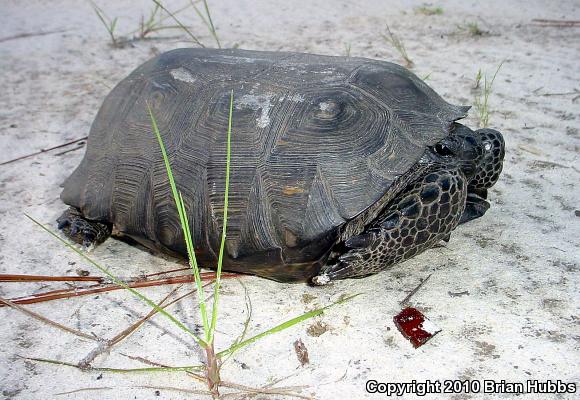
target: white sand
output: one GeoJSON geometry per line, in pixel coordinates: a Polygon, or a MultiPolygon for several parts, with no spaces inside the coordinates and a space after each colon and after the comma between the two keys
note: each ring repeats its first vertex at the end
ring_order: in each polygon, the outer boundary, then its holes
{"type": "MultiPolygon", "coordinates": [[[[580,100],[571,95],[544,95],[579,90],[580,29],[532,26],[532,18],[580,20],[579,1],[443,1],[443,15],[416,15],[412,9],[421,2],[369,1],[215,1],[210,2],[223,46],[343,55],[348,44],[352,55],[402,62],[395,50],[379,37],[387,22],[404,41],[419,77],[429,76],[428,83],[450,102],[471,105],[473,80],[480,67],[491,75],[503,60],[491,99],[491,126],[503,131],[508,147],[503,177],[491,192],[492,206],[486,217],[457,229],[447,248],[431,250],[388,271],[366,279],[345,281],[323,288],[280,284],[253,277],[243,277],[253,304],[251,332],[257,332],[318,305],[325,305],[344,294],[365,293],[347,304],[334,308],[318,319],[263,340],[237,353],[221,370],[224,380],[259,386],[292,374],[282,385],[309,385],[302,393],[321,399],[383,398],[363,392],[367,379],[395,382],[454,379],[560,380],[579,382],[578,273],[579,218],[575,214],[579,193],[578,161],[580,100]],[[410,301],[443,330],[417,351],[396,330],[391,319],[400,309],[398,302],[431,272],[433,276],[410,301]],[[492,35],[474,37],[458,33],[457,25],[474,22],[492,35]],[[292,344],[300,337],[309,351],[310,364],[301,368],[292,344]],[[329,328],[321,336],[309,336],[306,328],[317,321],[329,328]],[[305,294],[316,298],[307,304],[305,294]]],[[[2,1],[0,11],[0,162],[86,135],[97,110],[110,87],[157,52],[189,45],[186,38],[140,42],[123,49],[111,49],[106,33],[87,2],[70,1],[2,1]],[[1,40],[18,34],[55,30],[66,32],[1,40]]],[[[61,398],[111,399],[200,398],[196,395],[160,390],[160,396],[138,385],[204,388],[182,374],[103,374],[25,361],[17,356],[52,358],[76,363],[92,350],[95,344],[55,330],[8,308],[0,308],[0,393],[4,398],[41,399],[77,389],[104,387],[112,390],[82,392],[61,398]]],[[[90,268],[25,218],[26,212],[51,225],[64,208],[59,199],[60,185],[81,160],[82,150],[59,155],[53,152],[0,167],[0,273],[63,275],[90,268]]],[[[110,338],[149,310],[127,293],[113,293],[30,306],[32,310],[77,329],[110,338]]],[[[170,365],[199,364],[201,355],[188,338],[158,316],[132,336],[94,362],[94,366],[143,367],[120,354],[140,356],[170,365]]],[[[93,251],[92,256],[124,277],[174,268],[176,264],[113,239],[93,251]]],[[[217,348],[225,348],[241,331],[245,317],[243,289],[237,281],[224,283],[217,348]]],[[[136,29],[139,15],[152,7],[149,2],[98,0],[98,4],[111,16],[120,16],[118,26],[121,33],[136,29]]],[[[39,285],[1,284],[0,296],[13,297],[40,289],[39,285]]],[[[173,309],[190,327],[198,321],[192,298],[173,309]]],[[[205,43],[213,42],[191,11],[188,19],[205,43]]],[[[171,289],[167,287],[142,291],[158,301],[171,289]]],[[[172,10],[186,2],[170,2],[172,10]]],[[[474,111],[467,123],[475,127],[474,111]]],[[[466,399],[472,395],[455,395],[454,399],[466,399]]]]}

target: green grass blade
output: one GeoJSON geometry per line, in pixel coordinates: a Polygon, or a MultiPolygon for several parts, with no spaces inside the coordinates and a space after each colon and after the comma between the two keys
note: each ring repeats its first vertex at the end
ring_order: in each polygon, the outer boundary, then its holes
{"type": "Polygon", "coordinates": [[[221,48],[221,45],[211,17],[211,15],[207,2],[207,0],[203,0],[204,6],[209,24],[211,33],[215,40],[217,44],[218,48],[222,49],[221,48]]]}
{"type": "Polygon", "coordinates": [[[147,297],[136,290],[130,287],[111,273],[104,267],[103,267],[74,246],[60,237],[51,230],[30,216],[26,214],[24,215],[44,230],[80,256],[98,269],[112,280],[116,284],[127,290],[150,306],[158,312],[167,318],[183,331],[190,335],[199,345],[204,347],[205,342],[172,315],[147,297]]]}
{"type": "Polygon", "coordinates": [[[199,9],[198,9],[193,0],[190,0],[190,3],[197,15],[200,19],[206,26],[210,32],[212,36],[216,42],[217,46],[221,49],[221,44],[217,35],[213,22],[211,18],[211,14],[206,0],[203,0],[205,11],[206,11],[207,19],[199,9]]]}
{"type": "Polygon", "coordinates": [[[266,336],[283,331],[297,324],[321,314],[327,309],[336,305],[341,304],[354,298],[361,294],[356,294],[341,299],[325,307],[313,310],[296,317],[274,327],[245,340],[233,345],[229,348],[218,353],[217,356],[220,357],[230,354],[266,336]]]}
{"type": "Polygon", "coordinates": [[[233,109],[233,89],[230,94],[230,101],[227,136],[226,157],[226,167],[225,186],[224,199],[223,222],[221,240],[216,275],[216,279],[214,285],[214,298],[212,310],[212,318],[209,333],[208,343],[212,343],[213,337],[217,322],[217,316],[219,300],[219,291],[221,283],[221,276],[224,250],[225,246],[228,214],[229,188],[231,154],[231,138],[233,109]]]}
{"type": "Polygon", "coordinates": [[[482,74],[481,69],[479,69],[476,78],[476,88],[480,87],[480,83],[483,75],[483,85],[480,94],[475,97],[475,107],[478,113],[479,121],[479,128],[485,128],[488,126],[490,117],[489,106],[489,99],[492,92],[492,88],[497,75],[502,66],[505,60],[500,63],[493,76],[491,80],[488,81],[487,74],[482,74]]]}
{"type": "Polygon", "coordinates": [[[182,228],[189,258],[189,264],[192,270],[197,288],[199,305],[207,342],[209,335],[209,325],[207,313],[207,308],[197,262],[187,215],[185,207],[181,193],[177,190],[169,159],[155,118],[152,109],[148,103],[147,106],[153,130],[155,134],[159,144],[163,158],[172,193],[180,219],[180,224],[182,228]]]}
{"type": "Polygon", "coordinates": [[[109,22],[105,20],[104,14],[103,13],[101,9],[93,2],[91,2],[92,5],[95,12],[102,23],[108,30],[109,24],[109,22]]]}
{"type": "Polygon", "coordinates": [[[498,67],[495,72],[490,83],[490,91],[493,84],[499,71],[503,65],[505,61],[504,59],[498,66],[498,67]]]}
{"type": "MultiPolygon", "coordinates": [[[[196,258],[195,251],[193,244],[193,240],[191,236],[191,232],[183,199],[181,192],[179,192],[179,202],[176,201],[176,206],[182,210],[180,214],[184,217],[181,220],[181,225],[184,233],[184,237],[189,257],[189,264],[192,270],[197,288],[198,293],[202,293],[198,297],[199,306],[203,325],[206,336],[206,341],[208,344],[209,322],[207,312],[207,307],[203,290],[203,286],[201,280],[200,273],[196,258]]],[[[168,160],[166,166],[170,174],[171,172],[168,160]]]]}
{"type": "MultiPolygon", "coordinates": [[[[161,24],[166,20],[170,18],[172,16],[160,14],[158,19],[157,22],[153,22],[151,26],[152,29],[157,30],[157,26],[161,24]]],[[[134,30],[127,33],[127,35],[132,35],[143,31],[142,27],[146,25],[143,21],[143,25],[134,30]]],[[[173,12],[173,15],[176,15],[190,7],[189,3],[188,5],[185,6],[173,12]]],[[[176,29],[182,29],[181,26],[176,26],[176,29]]],[[[158,7],[157,4],[156,7],[158,7]]],[[[153,30],[150,31],[153,32],[153,30]]]]}
{"type": "Polygon", "coordinates": [[[118,21],[118,17],[115,17],[112,21],[110,26],[110,30],[112,38],[113,38],[113,34],[115,30],[118,21]]]}
{"type": "Polygon", "coordinates": [[[147,24],[147,26],[153,26],[155,23],[155,19],[160,9],[159,5],[155,5],[155,6],[149,17],[147,24]]]}
{"type": "Polygon", "coordinates": [[[206,26],[209,29],[207,30],[211,30],[211,27],[208,21],[197,7],[195,4],[196,3],[192,0],[190,0],[190,3],[194,10],[198,16],[206,26]]]}
{"type": "Polygon", "coordinates": [[[114,32],[118,18],[116,18],[111,22],[110,20],[104,13],[95,3],[91,1],[92,6],[95,12],[100,20],[107,30],[110,36],[111,40],[114,45],[116,44],[116,39],[114,35],[114,32]]]}

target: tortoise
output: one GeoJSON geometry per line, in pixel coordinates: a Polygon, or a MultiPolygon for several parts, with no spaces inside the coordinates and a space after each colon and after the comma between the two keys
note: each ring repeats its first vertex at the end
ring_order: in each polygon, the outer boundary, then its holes
{"type": "Polygon", "coordinates": [[[86,153],[80,165],[65,182],[61,198],[69,207],[56,222],[69,238],[86,246],[100,243],[112,233],[131,238],[151,249],[182,256],[188,254],[160,149],[152,129],[147,104],[152,109],[169,155],[177,188],[183,195],[198,260],[201,266],[215,267],[222,227],[226,161],[226,140],[231,90],[234,94],[229,212],[223,270],[253,274],[279,281],[307,281],[320,286],[336,279],[361,277],[374,274],[449,239],[450,232],[460,224],[482,216],[488,210],[487,191],[499,179],[504,155],[504,140],[498,130],[486,129],[472,130],[456,121],[465,117],[470,107],[450,105],[410,71],[393,63],[362,58],[326,56],[300,53],[182,48],[163,53],[141,65],[115,87],[105,99],[91,127],[86,153]]]}

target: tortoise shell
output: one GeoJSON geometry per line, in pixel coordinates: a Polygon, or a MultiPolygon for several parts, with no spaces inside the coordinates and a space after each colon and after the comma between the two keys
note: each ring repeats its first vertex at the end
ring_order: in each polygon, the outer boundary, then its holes
{"type": "Polygon", "coordinates": [[[283,281],[308,279],[317,273],[333,246],[344,237],[350,222],[363,227],[400,190],[427,148],[449,135],[452,122],[465,116],[467,108],[450,105],[411,72],[396,64],[361,58],[338,57],[293,53],[186,48],[164,53],[143,64],[117,85],[106,98],[91,128],[86,154],[80,165],[66,181],[61,197],[64,202],[81,210],[85,218],[113,224],[115,232],[131,237],[149,247],[172,253],[187,254],[177,212],[159,146],[152,130],[147,104],[151,106],[169,155],[178,190],[182,192],[189,216],[197,256],[201,265],[211,267],[216,263],[222,224],[226,160],[226,141],[231,89],[234,95],[229,212],[224,269],[254,274],[283,281]]]}

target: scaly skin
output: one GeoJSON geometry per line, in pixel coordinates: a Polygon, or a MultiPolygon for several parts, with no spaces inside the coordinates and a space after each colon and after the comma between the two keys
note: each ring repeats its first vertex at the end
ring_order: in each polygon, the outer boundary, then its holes
{"type": "MultiPolygon", "coordinates": [[[[314,285],[324,285],[336,279],[353,278],[362,277],[376,273],[402,261],[406,260],[434,246],[442,240],[447,241],[451,233],[458,225],[480,217],[488,210],[489,204],[486,200],[487,190],[497,182],[502,168],[505,151],[503,138],[499,132],[489,129],[472,132],[461,126],[455,138],[447,143],[458,145],[453,149],[457,154],[450,164],[435,162],[432,168],[412,184],[380,214],[376,221],[370,224],[362,234],[354,236],[346,240],[341,255],[330,260],[312,280],[314,285]],[[465,171],[471,172],[466,177],[465,171]]],[[[436,145],[433,155],[439,150],[436,145]]]]}
{"type": "Polygon", "coordinates": [[[465,210],[460,221],[461,224],[483,216],[490,206],[487,200],[487,189],[493,186],[498,180],[503,167],[503,161],[505,153],[505,145],[503,137],[498,131],[490,129],[482,129],[474,132],[481,140],[484,151],[484,155],[479,170],[470,181],[468,187],[468,193],[465,210]]]}
{"type": "Polygon", "coordinates": [[[92,221],[85,219],[80,211],[73,207],[69,207],[57,220],[58,228],[63,231],[63,233],[73,241],[87,247],[101,243],[111,234],[111,226],[97,221],[92,221]]]}
{"type": "Polygon", "coordinates": [[[349,239],[344,243],[349,251],[338,257],[337,263],[324,266],[319,275],[313,279],[313,284],[323,284],[336,279],[361,277],[376,273],[395,264],[408,259],[420,253],[446,238],[458,224],[465,206],[467,181],[463,173],[458,169],[449,170],[434,167],[430,172],[412,184],[401,198],[389,206],[365,232],[349,239]]]}

